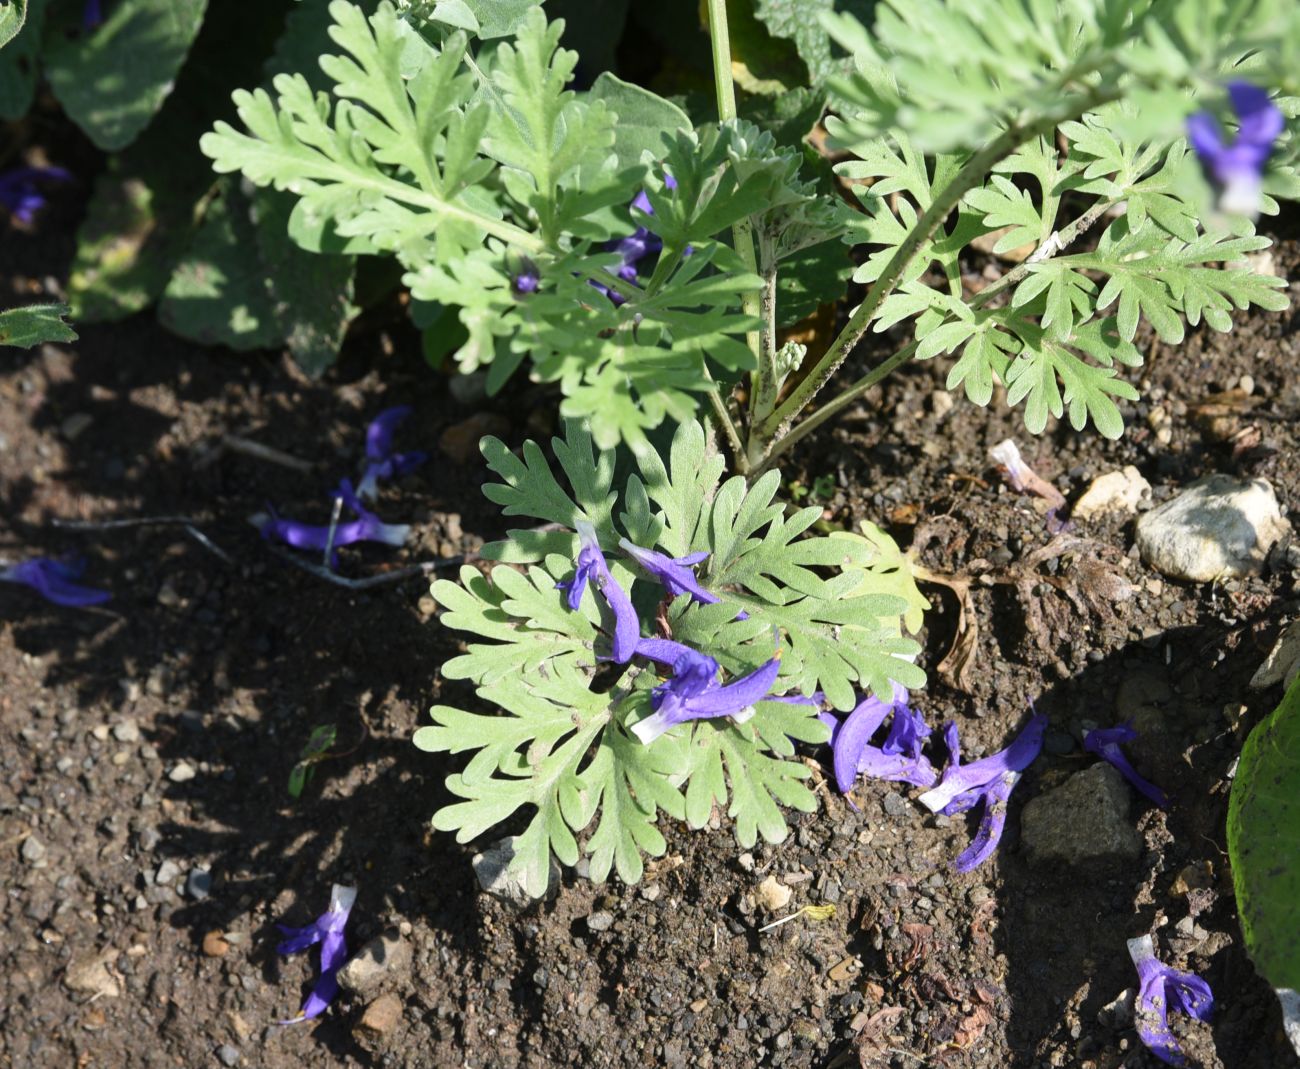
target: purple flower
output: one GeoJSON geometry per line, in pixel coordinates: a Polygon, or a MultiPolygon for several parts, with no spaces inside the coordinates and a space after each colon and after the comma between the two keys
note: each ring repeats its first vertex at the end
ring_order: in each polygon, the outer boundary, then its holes
{"type": "Polygon", "coordinates": [[[368,425],[366,440],[367,463],[357,488],[357,496],[363,499],[374,500],[377,494],[379,480],[398,478],[414,470],[428,459],[428,454],[422,451],[399,453],[393,449],[393,440],[397,426],[412,413],[411,405],[389,407],[381,413],[368,425]]]}
{"type": "Polygon", "coordinates": [[[1171,1010],[1183,1013],[1202,1021],[1207,1020],[1214,1007],[1213,995],[1208,984],[1198,976],[1171,968],[1156,960],[1152,936],[1147,935],[1127,941],[1128,952],[1138,972],[1139,988],[1135,1002],[1135,1017],[1138,1034],[1144,1045],[1166,1064],[1182,1066],[1187,1063],[1169,1025],[1168,1015],[1171,1010]]]}
{"type": "Polygon", "coordinates": [[[632,726],[631,730],[643,744],[647,744],[677,725],[690,720],[730,716],[739,724],[753,715],[755,703],[764,699],[775,682],[781,664],[778,656],[746,675],[724,686],[718,683],[719,665],[714,659],[679,643],[662,639],[644,639],[636,644],[636,652],[651,659],[665,663],[672,656],[672,678],[656,686],[652,693],[652,715],[632,726]]]}
{"type": "Polygon", "coordinates": [[[1084,748],[1103,758],[1121,772],[1131,785],[1161,808],[1167,808],[1168,798],[1164,792],[1138,774],[1119,747],[1137,738],[1137,732],[1129,723],[1112,728],[1091,730],[1084,738],[1084,748]]]}
{"type": "Polygon", "coordinates": [[[0,581],[4,581],[24,584],[35,590],[48,601],[61,606],[80,607],[102,604],[112,597],[108,591],[82,586],[75,582],[85,571],[85,560],[59,561],[47,558],[34,558],[0,570],[0,581]]]}
{"type": "Polygon", "coordinates": [[[1224,145],[1220,125],[1209,112],[1199,112],[1189,117],[1187,123],[1188,138],[1209,175],[1220,188],[1220,207],[1227,212],[1256,216],[1259,212],[1262,176],[1275,141],[1284,128],[1284,116],[1270,99],[1267,91],[1243,81],[1235,81],[1228,84],[1228,93],[1238,121],[1237,134],[1231,144],[1224,145]]]}
{"type": "Polygon", "coordinates": [[[102,23],[103,19],[100,0],[85,0],[82,23],[83,29],[87,31],[95,29],[102,23]]]}
{"type": "Polygon", "coordinates": [[[580,539],[580,549],[575,562],[574,578],[556,583],[557,588],[567,590],[567,604],[571,610],[577,611],[588,582],[592,581],[604,597],[615,618],[615,623],[612,641],[612,659],[618,663],[626,663],[635,653],[640,631],[639,620],[627,594],[613,578],[599,544],[594,527],[589,522],[580,520],[574,524],[580,539]]]}
{"type": "Polygon", "coordinates": [[[523,297],[536,292],[540,285],[540,277],[535,268],[526,268],[513,276],[511,280],[511,291],[517,297],[523,297]]]}
{"type": "Polygon", "coordinates": [[[694,601],[703,604],[719,603],[720,599],[700,586],[689,567],[703,561],[710,555],[706,552],[696,552],[680,558],[671,558],[662,553],[638,546],[624,538],[619,541],[620,547],[640,564],[642,568],[663,585],[672,598],[684,593],[690,595],[694,601]]]}
{"type": "Polygon", "coordinates": [[[36,215],[47,203],[46,198],[40,190],[41,184],[51,182],[69,182],[73,180],[71,172],[59,167],[35,167],[25,166],[12,169],[0,175],[0,205],[4,206],[14,220],[25,225],[32,223],[36,215]]]}
{"type": "MultiPolygon", "coordinates": [[[[639,275],[639,265],[657,257],[663,248],[662,239],[646,227],[638,225],[632,234],[606,242],[605,251],[619,252],[622,261],[615,273],[621,280],[636,285],[639,275]]],[[[646,192],[642,189],[631,203],[631,208],[650,216],[655,214],[646,192]]],[[[617,306],[625,302],[625,297],[593,279],[588,282],[617,306]]],[[[677,189],[677,182],[671,175],[665,174],[664,181],[666,190],[677,189]]],[[[692,250],[688,247],[684,254],[689,255],[692,250]]],[[[653,265],[646,263],[647,268],[653,265]]]]}
{"type": "Polygon", "coordinates": [[[955,866],[959,872],[967,872],[979,866],[994,853],[1005,825],[1006,808],[1010,793],[1024,771],[1040,753],[1047,720],[1045,715],[1035,714],[1007,749],[962,766],[956,725],[950,722],[943,731],[950,753],[950,762],[939,784],[919,797],[919,801],[932,811],[952,815],[966,811],[983,801],[984,809],[980,827],[972,843],[956,860],[955,866]]]}
{"type": "Polygon", "coordinates": [[[254,517],[264,538],[278,541],[295,548],[323,551],[327,544],[331,544],[331,567],[337,564],[337,547],[364,541],[379,542],[394,546],[403,545],[410,530],[409,524],[386,524],[364,507],[354,491],[349,480],[340,481],[336,494],[356,516],[355,520],[337,524],[331,543],[329,537],[330,529],[328,525],[313,525],[281,518],[272,511],[269,518],[254,517]]]}
{"type": "Polygon", "coordinates": [[[317,943],[321,943],[321,974],[297,1017],[279,1023],[290,1024],[313,1018],[322,1013],[338,991],[337,971],[347,957],[344,929],[357,895],[356,888],[335,884],[332,888],[329,909],[310,925],[300,928],[276,925],[288,938],[277,946],[277,953],[284,955],[299,953],[317,943]]]}
{"type": "Polygon", "coordinates": [[[895,682],[891,699],[885,702],[871,694],[856,706],[841,724],[830,713],[821,717],[832,729],[831,747],[837,787],[844,794],[848,795],[859,775],[890,781],[906,782],[928,788],[935,783],[936,774],[928,759],[921,752],[923,741],[931,732],[922,718],[907,705],[908,691],[895,682]],[[886,741],[880,748],[871,744],[871,739],[891,713],[893,718],[886,741]]]}

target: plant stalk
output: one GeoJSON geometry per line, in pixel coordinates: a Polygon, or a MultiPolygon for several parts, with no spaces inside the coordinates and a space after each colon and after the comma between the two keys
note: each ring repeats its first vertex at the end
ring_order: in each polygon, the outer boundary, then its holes
{"type": "MultiPolygon", "coordinates": [[[[752,428],[748,452],[754,469],[760,471],[774,451],[784,452],[786,447],[779,446],[794,418],[826,384],[866,332],[883,303],[896,287],[922,248],[931,238],[964,196],[984,180],[992,166],[1025,141],[1054,129],[1064,118],[1055,114],[1024,126],[1013,123],[996,138],[973,155],[919,218],[826,353],[803,381],[763,424],[752,428]]],[[[1103,92],[1093,92],[1073,114],[1080,114],[1113,97],[1103,92]]],[[[892,370],[899,365],[892,358],[866,378],[870,378],[885,368],[892,370]]],[[[860,387],[864,379],[850,389],[860,387]]]]}
{"type": "Polygon", "coordinates": [[[774,462],[815,429],[850,405],[900,366],[912,359],[919,344],[914,341],[892,355],[841,393],[818,409],[786,435],[775,442],[764,458],[753,466],[749,474],[751,478],[755,478],[771,467],[774,462]]]}
{"type": "MultiPolygon", "coordinates": [[[[737,118],[734,84],[732,74],[726,0],[708,0],[708,15],[719,120],[724,122],[737,118]]],[[[757,274],[757,261],[755,253],[753,227],[749,218],[743,218],[732,227],[733,245],[747,272],[757,274]]],[[[757,320],[762,316],[758,294],[748,293],[742,296],[742,307],[746,315],[757,320]]],[[[746,333],[747,344],[759,362],[755,377],[760,378],[763,372],[761,360],[761,342],[758,330],[746,333]]],[[[757,390],[759,384],[755,382],[751,388],[757,390]]]]}

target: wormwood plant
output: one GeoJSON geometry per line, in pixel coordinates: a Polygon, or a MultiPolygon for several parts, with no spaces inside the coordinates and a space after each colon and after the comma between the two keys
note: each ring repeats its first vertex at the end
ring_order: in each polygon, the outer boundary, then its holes
{"type": "Polygon", "coordinates": [[[1281,114],[1295,115],[1300,8],[1288,0],[885,0],[871,30],[826,2],[802,4],[803,45],[837,74],[825,126],[856,204],[850,208],[804,167],[802,153],[737,117],[724,3],[708,0],[720,121],[696,123],[672,103],[606,76],[582,94],[567,87],[578,57],[558,46],[562,26],[528,3],[381,2],[373,16],[334,0],[330,35],[339,52],[319,60],[332,92],[314,94],[300,73],[235,98],[244,130],[220,123],[202,142],[218,169],[294,195],[288,234],[308,250],[393,254],[426,322],[454,309],[467,335],[456,359],[497,389],[518,369],[559,387],[569,432],[553,446],[567,489],[531,442],[520,460],[489,438],[483,450],[500,481],[487,491],[507,512],[563,528],[515,532],[487,554],[501,564],[434,587],[448,625],[472,635],[468,652],[443,666],[448,677],[472,679],[491,713],[437,707],[416,741],[429,750],[474,753],[434,822],[468,839],[531,806],[517,864],[534,893],[543,889],[549,855],[575,862],[583,834],[594,876],[638,877],[642,853],[664,849],[655,821],[661,810],[698,826],[725,803],[742,843],[785,833],[778,805],[810,805],[792,741],[823,738],[813,705],[769,700],[821,692],[836,709],[922,681],[903,630],[921,606],[904,564],[883,535],[811,535],[817,509],[788,512],[774,500],[777,464],[792,446],[907,361],[950,358],[949,386],[986,405],[999,381],[1034,433],[1055,417],[1120,436],[1142,320],[1170,344],[1198,325],[1228,331],[1233,309],[1285,307],[1284,281],[1254,272],[1245,257],[1267,246],[1253,219],[1298,191],[1295,137],[1281,130],[1281,114]],[[814,251],[834,238],[855,249],[856,307],[819,359],[778,341],[778,330],[822,297],[814,251]],[[665,708],[722,708],[718,671],[743,691],[762,670],[767,701],[679,724],[647,744],[637,726],[665,708]],[[1019,264],[975,294],[962,285],[962,259],[973,240],[992,233],[997,253],[1033,246],[1019,264]],[[882,334],[893,353],[819,401],[868,331],[882,334]],[[703,599],[643,562],[647,549],[694,568],[703,599]],[[667,419],[681,424],[665,464],[649,434],[667,419]],[[609,449],[629,444],[638,471],[623,478],[609,449]],[[690,648],[667,676],[661,638],[690,648]],[[1247,114],[1238,103],[1259,89],[1283,94],[1247,114]],[[702,409],[725,441],[726,460],[697,421],[702,409]],[[1184,136],[1194,112],[1200,125],[1199,160],[1184,136]]]}

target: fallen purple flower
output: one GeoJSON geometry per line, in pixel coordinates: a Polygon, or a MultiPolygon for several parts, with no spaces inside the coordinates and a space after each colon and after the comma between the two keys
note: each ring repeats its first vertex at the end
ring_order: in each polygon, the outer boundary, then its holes
{"type": "Polygon", "coordinates": [[[930,762],[921,752],[922,741],[931,733],[920,716],[907,705],[908,691],[895,682],[891,698],[888,702],[871,695],[858,704],[840,724],[827,713],[821,717],[832,729],[832,758],[837,786],[842,794],[848,795],[859,776],[931,787],[935,782],[936,774],[930,762]],[[893,718],[886,742],[880,747],[872,745],[870,740],[891,713],[893,718]]]}
{"type": "Polygon", "coordinates": [[[416,469],[428,459],[428,454],[422,451],[399,453],[394,451],[393,442],[397,426],[412,413],[411,405],[389,407],[381,413],[368,425],[366,440],[367,463],[357,487],[357,496],[363,499],[372,500],[377,496],[378,481],[398,478],[416,469]]]}
{"type": "Polygon", "coordinates": [[[10,214],[14,220],[25,225],[32,223],[38,211],[45,207],[47,199],[40,189],[41,184],[51,182],[69,182],[73,180],[72,173],[60,167],[37,167],[23,166],[0,174],[0,203],[10,214]]]}
{"type": "Polygon", "coordinates": [[[1238,122],[1237,134],[1230,145],[1224,143],[1219,122],[1208,112],[1195,113],[1187,119],[1187,135],[1203,166],[1220,190],[1219,206],[1223,211],[1256,217],[1259,213],[1263,172],[1276,140],[1284,129],[1284,115],[1270,99],[1267,91],[1243,81],[1233,81],[1227,88],[1238,122]]]}
{"type": "Polygon", "coordinates": [[[1084,747],[1109,762],[1129,781],[1132,786],[1161,808],[1167,808],[1168,798],[1163,791],[1138,774],[1120,748],[1122,744],[1132,741],[1137,738],[1137,732],[1129,723],[1112,728],[1091,730],[1084,738],[1084,747]]]}
{"type": "Polygon", "coordinates": [[[580,549],[575,561],[575,573],[572,579],[558,582],[555,587],[567,591],[567,603],[570,609],[577,611],[589,580],[600,591],[614,615],[615,623],[612,639],[612,659],[618,663],[626,663],[636,651],[640,630],[639,620],[627,594],[613,578],[599,544],[594,527],[589,522],[580,520],[574,524],[580,538],[580,549]]]}
{"type": "Polygon", "coordinates": [[[357,888],[335,884],[332,888],[329,909],[310,925],[300,928],[276,925],[288,938],[277,946],[277,954],[290,955],[306,950],[317,942],[321,943],[321,973],[297,1017],[278,1022],[283,1025],[292,1024],[316,1017],[323,1012],[338,991],[337,972],[347,956],[344,929],[357,895],[357,888]]]}
{"type": "Polygon", "coordinates": [[[1169,1025],[1168,1016],[1170,1011],[1181,1012],[1202,1021],[1207,1020],[1214,1007],[1214,999],[1209,984],[1194,974],[1173,969],[1156,960],[1152,935],[1147,935],[1127,941],[1128,952],[1138,972],[1139,988],[1135,1001],[1135,1021],[1139,1037],[1145,1046],[1167,1065],[1186,1066],[1186,1060],[1169,1025]]]}
{"type": "Polygon", "coordinates": [[[672,655],[672,678],[656,686],[652,693],[652,715],[632,726],[631,730],[643,744],[648,744],[677,725],[690,720],[730,716],[739,724],[753,716],[755,703],[766,698],[779,673],[779,655],[746,675],[726,685],[718,683],[720,667],[714,659],[671,640],[643,639],[636,644],[636,652],[651,659],[667,663],[667,658],[672,655]]]}
{"type": "Polygon", "coordinates": [[[329,525],[314,525],[281,518],[272,510],[269,517],[255,516],[252,521],[258,525],[263,538],[278,541],[295,548],[322,551],[329,545],[331,549],[331,568],[337,564],[336,548],[363,541],[372,541],[400,547],[405,541],[410,531],[410,525],[385,523],[363,506],[348,480],[342,480],[335,494],[357,516],[355,520],[338,524],[334,529],[331,541],[329,525]]]}
{"type": "Polygon", "coordinates": [[[1004,828],[1009,795],[1025,769],[1036,759],[1041,750],[1047,717],[1036,713],[1011,744],[1003,750],[966,765],[960,764],[960,749],[955,723],[945,727],[944,736],[950,752],[951,760],[938,786],[922,794],[918,800],[932,811],[951,816],[966,811],[983,801],[984,809],[980,826],[972,844],[956,859],[955,866],[959,872],[967,872],[979,866],[994,853],[1004,828]]]}
{"type": "Polygon", "coordinates": [[[0,581],[19,583],[30,587],[48,601],[61,606],[81,607],[101,604],[111,599],[110,592],[80,585],[75,582],[85,572],[85,562],[81,560],[71,561],[60,561],[47,558],[34,558],[0,570],[0,581]]]}
{"type": "Polygon", "coordinates": [[[720,602],[720,598],[701,587],[690,567],[703,561],[710,555],[706,552],[697,552],[678,558],[671,558],[662,553],[635,545],[624,537],[619,543],[621,548],[638,562],[644,570],[663,585],[672,597],[688,593],[694,601],[703,604],[711,604],[720,602]]]}

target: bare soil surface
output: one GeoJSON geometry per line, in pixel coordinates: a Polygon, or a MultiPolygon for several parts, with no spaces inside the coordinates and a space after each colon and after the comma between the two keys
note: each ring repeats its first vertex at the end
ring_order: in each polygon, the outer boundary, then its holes
{"type": "MultiPolygon", "coordinates": [[[[829,475],[828,523],[881,522],[931,571],[969,588],[965,613],[948,587],[933,584],[923,659],[933,681],[917,701],[933,726],[954,717],[972,755],[1003,747],[1035,705],[1051,719],[1045,750],[1012,794],[1007,835],[994,861],[966,876],[950,869],[974,826],[929,815],[902,784],[860,784],[851,802],[833,793],[825,750],[806,754],[821,782],[817,813],[793,816],[788,840],[741,853],[723,815],[700,834],[667,822],[668,850],[636,888],[566,874],[557,896],[523,913],[479,891],[466,846],[427,827],[456,761],[419,753],[409,741],[430,703],[474,700],[438,668],[457,649],[419,577],[359,592],[332,585],[270,553],[246,518],[267,505],[324,523],[329,486],[358,467],[366,421],[387,404],[414,404],[403,440],[432,450],[434,461],[383,494],[381,516],[415,524],[405,551],[344,551],[344,574],[360,575],[472,552],[505,526],[478,491],[486,473],[471,443],[487,429],[515,444],[546,433],[554,398],[519,387],[498,399],[457,402],[408,329],[377,314],[322,383],[308,383],[277,356],[201,349],[165,334],[148,314],[34,351],[0,350],[0,558],[78,553],[114,599],[101,610],[59,610],[19,586],[0,585],[0,837],[6,893],[0,904],[0,1064],[26,1067],[317,1066],[809,1066],[1154,1069],[1114,1000],[1136,984],[1124,940],[1154,930],[1162,958],[1207,978],[1219,1000],[1210,1025],[1176,1023],[1194,1063],[1209,1069],[1295,1069],[1275,1001],[1242,949],[1223,834],[1230,773],[1246,733],[1280,696],[1245,689],[1283,622],[1300,609],[1290,558],[1277,552],[1262,577],[1211,585],[1173,583],[1136,558],[1132,515],[1078,523],[1054,541],[1034,500],[1006,489],[986,455],[991,444],[1013,435],[1034,467],[1073,500],[1096,476],[1132,463],[1150,482],[1157,503],[1210,471],[1270,479],[1285,509],[1300,499],[1296,314],[1246,316],[1228,337],[1197,329],[1178,350],[1150,343],[1142,396],[1121,443],[1059,427],[1033,440],[998,400],[986,411],[942,391],[946,366],[912,367],[797,452],[790,470],[806,487],[829,475]],[[1079,745],[1083,730],[1131,717],[1143,732],[1132,760],[1174,798],[1165,812],[1132,795],[1129,819],[1142,839],[1136,858],[1032,864],[1019,842],[1022,807],[1096,761],[1079,745]],[[276,923],[304,924],[325,908],[332,882],[358,885],[350,946],[393,929],[410,953],[366,999],[345,993],[318,1022],[285,1028],[313,978],[316,957],[278,958],[276,923]],[[285,787],[298,753],[317,724],[336,724],[342,756],[324,762],[297,802],[285,787]],[[187,516],[230,560],[225,561],[174,524],[74,533],[52,522],[187,516]],[[301,470],[220,446],[232,434],[299,458],[301,470]],[[969,669],[938,671],[961,627],[976,635],[969,669]],[[757,929],[805,904],[835,904],[834,917],[757,929]],[[757,889],[771,875],[792,892],[788,906],[770,913],[757,889]],[[204,897],[184,890],[195,869],[212,877],[204,897]],[[1244,386],[1252,389],[1205,413],[1207,398],[1244,386]]],[[[28,233],[0,232],[0,267],[14,297],[57,288],[71,258],[75,195],[28,233]]],[[[1295,273],[1300,249],[1285,237],[1276,269],[1295,273]]]]}

